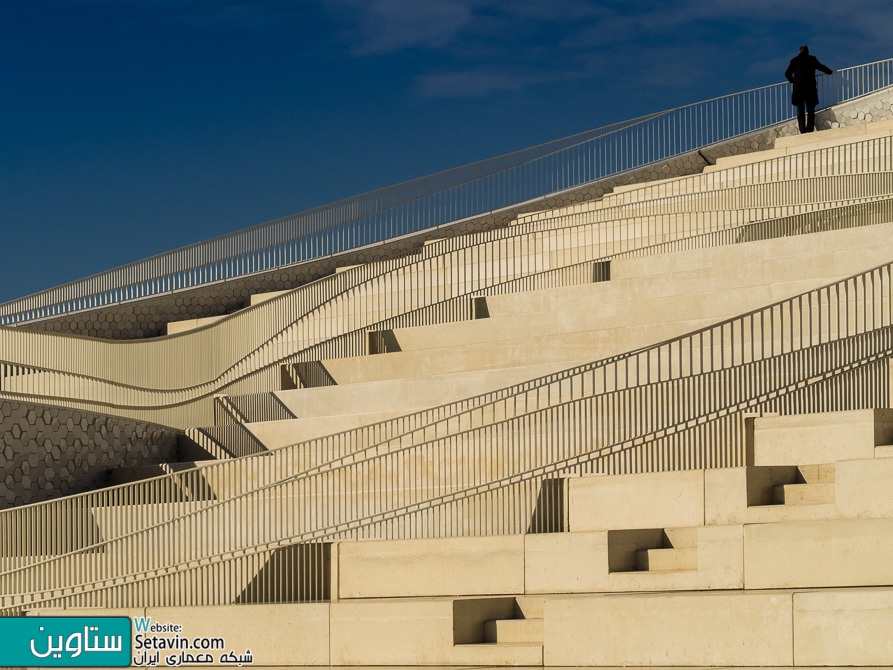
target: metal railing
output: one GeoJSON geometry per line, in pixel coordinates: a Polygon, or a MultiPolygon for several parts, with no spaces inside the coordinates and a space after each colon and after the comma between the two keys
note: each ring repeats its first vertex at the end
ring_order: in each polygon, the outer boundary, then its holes
{"type": "MultiPolygon", "coordinates": [[[[0,325],[15,325],[167,293],[267,271],[371,245],[427,229],[534,201],[543,197],[666,160],[703,147],[786,122],[795,116],[789,101],[789,85],[785,82],[721,97],[614,124],[524,150],[384,188],[175,250],[0,305],[0,325]]],[[[852,100],[893,84],[893,59],[838,70],[832,77],[819,77],[821,103],[825,107],[852,100]]]]}
{"type": "MultiPolygon", "coordinates": [[[[754,169],[746,166],[685,178],[675,185],[687,193],[670,195],[666,185],[642,187],[658,199],[641,203],[635,191],[606,199],[562,231],[550,229],[573,222],[559,216],[556,224],[535,222],[429,244],[421,255],[354,268],[306,286],[207,329],[164,340],[113,343],[14,329],[0,329],[0,392],[7,396],[129,415],[160,423],[185,427],[213,423],[213,406],[196,409],[194,404],[219,392],[248,393],[276,388],[281,382],[279,365],[366,353],[367,329],[387,329],[473,317],[467,298],[486,294],[523,277],[527,290],[552,284],[564,268],[653,244],[657,239],[672,239],[739,226],[762,216],[827,208],[839,202],[882,197],[891,193],[893,163],[893,138],[887,137],[761,161],[761,169],[780,181],[728,187],[752,176],[754,169]],[[427,284],[419,278],[431,272],[448,271],[448,280],[427,284]],[[650,233],[643,236],[624,232],[648,224],[650,233]],[[159,360],[178,361],[177,365],[157,366],[159,360]]],[[[586,281],[585,273],[565,273],[565,282],[586,281]]]]}
{"type": "Polygon", "coordinates": [[[0,611],[12,612],[24,606],[107,606],[148,605],[233,603],[234,584],[244,592],[259,572],[258,557],[301,543],[361,537],[424,537],[527,533],[546,480],[571,473],[626,472],[742,465],[744,450],[742,413],[783,407],[814,411],[875,406],[889,401],[887,362],[893,347],[893,263],[885,265],[670,340],[480,397],[476,404],[460,403],[417,414],[426,419],[381,441],[370,428],[351,431],[256,456],[58,501],[0,512],[0,595],[0,611]],[[208,583],[208,569],[228,565],[230,579],[227,590],[208,583]],[[145,590],[144,584],[169,579],[168,586],[145,590]]]}

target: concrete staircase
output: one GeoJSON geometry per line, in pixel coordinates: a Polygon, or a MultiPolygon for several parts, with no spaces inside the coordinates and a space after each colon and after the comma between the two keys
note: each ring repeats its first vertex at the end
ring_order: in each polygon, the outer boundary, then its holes
{"type": "Polygon", "coordinates": [[[698,561],[697,556],[698,531],[696,527],[679,529],[666,529],[662,530],[661,546],[657,548],[641,549],[636,551],[636,568],[640,571],[664,571],[697,570],[698,561]]]}
{"type": "MultiPolygon", "coordinates": [[[[893,665],[893,562],[893,496],[893,410],[883,408],[780,415],[789,399],[768,393],[754,416],[741,418],[742,454],[733,467],[693,467],[687,449],[709,439],[694,430],[730,410],[722,407],[629,439],[608,476],[586,462],[553,465],[547,477],[501,471],[503,459],[590,439],[603,424],[644,425],[648,413],[727,393],[722,376],[749,363],[734,360],[712,386],[684,386],[703,371],[653,384],[654,404],[633,406],[623,395],[642,371],[670,364],[654,354],[622,380],[583,376],[515,392],[504,406],[474,398],[574,366],[638,350],[848,277],[893,259],[893,222],[868,226],[611,260],[610,280],[493,294],[475,288],[449,296],[473,301],[475,319],[368,329],[375,353],[284,363],[283,386],[305,384],[295,366],[307,364],[325,375],[325,385],[220,395],[215,401],[215,425],[190,429],[195,449],[213,459],[115,472],[113,485],[195,468],[208,488],[170,493],[179,480],[167,477],[150,483],[159,500],[142,500],[136,516],[111,503],[80,508],[101,540],[172,523],[189,539],[195,512],[221,504],[217,525],[195,526],[208,543],[222,533],[235,539],[217,556],[196,558],[185,552],[173,568],[149,566],[131,588],[169,595],[189,592],[186,574],[237,575],[220,587],[242,616],[223,606],[107,607],[102,614],[137,613],[184,624],[190,636],[223,635],[229,644],[250,647],[259,665],[708,667],[893,665]],[[325,581],[324,598],[274,590],[304,564],[290,519],[317,515],[326,550],[310,580],[325,581]],[[531,481],[551,490],[551,531],[502,535],[491,530],[504,517],[534,519],[541,503],[512,497],[510,487],[531,481]],[[611,410],[580,412],[580,421],[560,434],[543,417],[570,413],[595,379],[619,398],[611,410]],[[324,510],[284,485],[336,470],[340,458],[358,467],[318,486],[340,503],[324,510]],[[490,473],[475,497],[448,487],[452,476],[475,467],[490,473]],[[675,431],[681,446],[653,457],[628,454],[675,431]],[[368,520],[387,516],[374,503],[385,493],[397,490],[402,507],[373,530],[368,520]],[[411,413],[467,400],[469,404],[417,425],[411,413]],[[423,447],[437,442],[454,448],[451,464],[423,447]],[[414,459],[408,477],[388,460],[399,453],[414,459]],[[230,485],[249,491],[237,504],[224,508],[230,485]],[[272,516],[258,494],[279,485],[272,516]],[[499,426],[520,406],[502,432],[474,433],[482,426],[499,426]],[[326,515],[333,510],[356,512],[331,521],[326,515]],[[430,503],[429,517],[416,513],[430,503]]],[[[893,122],[778,142],[771,152],[727,159],[700,175],[619,189],[596,201],[520,217],[510,231],[481,235],[476,253],[493,256],[492,270],[478,258],[441,255],[451,240],[431,243],[417,255],[432,262],[407,271],[407,299],[449,285],[450,272],[468,264],[501,279],[514,276],[509,257],[533,272],[601,258],[609,243],[598,236],[623,221],[625,240],[639,245],[663,243],[657,219],[702,232],[723,221],[722,198],[738,198],[736,224],[878,198],[881,191],[846,193],[844,177],[862,174],[865,161],[885,161],[893,122]],[[827,194],[790,203],[797,182],[827,178],[827,194]],[[581,229],[537,249],[518,241],[571,227],[581,229]],[[426,273],[440,261],[451,266],[425,283],[426,273]],[[756,193],[768,198],[757,206],[745,201],[756,193]]],[[[797,383],[814,389],[817,406],[866,406],[869,402],[823,382],[820,372],[797,383]]],[[[703,350],[724,352],[728,338],[771,347],[775,340],[731,327],[703,350]]],[[[888,307],[881,299],[843,318],[867,325],[853,336],[871,332],[888,307]]],[[[805,361],[821,359],[826,341],[808,339],[817,319],[800,323],[805,361]]],[[[345,299],[345,314],[371,294],[392,295],[394,286],[384,279],[345,299]]],[[[93,575],[91,541],[78,546],[84,574],[93,575]]],[[[283,338],[282,352],[294,352],[307,344],[293,333],[283,338]]],[[[711,442],[703,450],[717,462],[730,446],[711,442]]],[[[59,611],[35,605],[28,613],[37,616],[59,611]]],[[[142,565],[136,551],[119,563],[142,565]]],[[[827,305],[849,304],[841,291],[827,305]]],[[[67,615],[94,612],[64,605],[67,615]]],[[[13,538],[22,524],[1,526],[13,538]]],[[[130,577],[110,575],[124,589],[130,577]]],[[[790,318],[780,307],[770,318],[790,318]]],[[[58,586],[60,603],[70,587],[58,586]]]]}

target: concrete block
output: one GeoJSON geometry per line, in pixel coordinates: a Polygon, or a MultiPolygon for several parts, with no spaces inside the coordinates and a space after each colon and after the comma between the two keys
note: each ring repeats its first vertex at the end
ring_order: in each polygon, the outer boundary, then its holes
{"type": "Polygon", "coordinates": [[[727,525],[725,526],[706,526],[698,529],[698,555],[697,588],[710,590],[727,589],[739,589],[744,587],[744,562],[743,539],[744,526],[740,525],[727,525]]]}
{"type": "Polygon", "coordinates": [[[529,535],[525,536],[525,593],[586,593],[606,591],[608,586],[607,532],[579,532],[529,535]]]}
{"type": "Polygon", "coordinates": [[[794,664],[800,666],[893,666],[893,636],[889,635],[893,627],[893,589],[854,589],[843,591],[835,590],[797,593],[793,596],[794,664]]]}
{"type": "Polygon", "coordinates": [[[893,479],[893,458],[874,458],[849,461],[841,461],[837,465],[836,503],[840,516],[847,518],[868,518],[893,517],[893,498],[890,494],[890,483],[893,479]]]}
{"type": "Polygon", "coordinates": [[[226,317],[225,314],[220,316],[216,316],[183,320],[184,321],[169,322],[166,327],[166,334],[171,335],[192,330],[215,323],[226,317]]]}
{"type": "Polygon", "coordinates": [[[582,598],[557,598],[547,601],[545,615],[544,659],[547,666],[787,666],[793,665],[792,597],[790,593],[739,593],[730,594],[709,593],[616,595],[582,598]]]}
{"type": "Polygon", "coordinates": [[[663,571],[698,570],[698,553],[697,548],[684,548],[680,549],[666,548],[658,549],[645,549],[636,551],[636,566],[638,571],[663,571]]]}
{"type": "Polygon", "coordinates": [[[744,547],[745,587],[749,589],[865,586],[893,584],[893,563],[889,558],[893,553],[893,519],[847,519],[749,525],[745,526],[744,547]]]}
{"type": "Polygon", "coordinates": [[[510,644],[524,643],[542,645],[544,632],[544,619],[505,619],[485,622],[485,642],[491,643],[510,644]]]}
{"type": "Polygon", "coordinates": [[[774,417],[754,419],[753,439],[754,465],[796,465],[834,463],[838,461],[873,457],[875,446],[886,444],[893,438],[893,410],[874,409],[774,417]]]}
{"type": "Polygon", "coordinates": [[[273,299],[290,292],[289,290],[282,290],[280,291],[276,291],[252,294],[250,297],[250,306],[254,306],[273,299]]]}
{"type": "Polygon", "coordinates": [[[516,594],[524,592],[524,535],[507,536],[344,542],[339,544],[339,595],[341,599],[358,598],[373,598],[516,594]]]}
{"type": "Polygon", "coordinates": [[[834,503],[835,497],[835,484],[832,482],[811,484],[805,483],[779,485],[773,486],[773,499],[775,503],[788,505],[801,504],[834,503]]]}
{"type": "Polygon", "coordinates": [[[657,528],[699,526],[704,524],[704,471],[694,470],[628,475],[598,476],[568,479],[569,503],[569,527],[571,531],[657,528]]]}
{"type": "Polygon", "coordinates": [[[748,466],[736,468],[710,469],[705,471],[705,521],[707,525],[729,525],[751,523],[766,523],[788,521],[833,519],[839,517],[835,503],[823,503],[804,505],[788,505],[778,504],[773,501],[775,486],[795,483],[800,476],[799,468],[792,466],[748,466]]]}
{"type": "Polygon", "coordinates": [[[649,572],[637,570],[636,553],[647,542],[654,548],[661,546],[665,532],[658,529],[618,532],[629,541],[627,546],[616,545],[610,548],[615,554],[615,567],[622,571],[609,571],[609,533],[605,531],[526,535],[525,570],[525,593],[616,593],[626,591],[669,591],[743,588],[743,526],[697,527],[697,555],[695,569],[649,572]]]}
{"type": "Polygon", "coordinates": [[[542,664],[542,645],[504,645],[483,644],[485,622],[499,618],[511,618],[514,606],[514,598],[460,599],[415,599],[346,601],[331,604],[331,665],[526,665],[538,666],[542,664]]]}

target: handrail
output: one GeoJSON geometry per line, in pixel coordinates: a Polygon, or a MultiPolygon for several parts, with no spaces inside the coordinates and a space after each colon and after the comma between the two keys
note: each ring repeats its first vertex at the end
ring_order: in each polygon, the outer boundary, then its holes
{"type": "MultiPolygon", "coordinates": [[[[213,394],[245,377],[270,366],[307,359],[335,357],[337,349],[319,348],[334,338],[352,338],[357,341],[340,355],[364,354],[364,331],[368,328],[391,328],[417,324],[391,320],[410,317],[427,309],[443,311],[443,315],[463,309],[462,297],[471,295],[468,290],[472,285],[480,296],[499,289],[500,281],[486,272],[465,272],[464,291],[446,290],[430,296],[434,301],[409,307],[409,311],[394,310],[402,293],[400,285],[392,286],[382,298],[362,308],[344,303],[340,309],[330,301],[374,293],[362,288],[365,283],[386,277],[413,276],[422,265],[432,263],[436,257],[460,259],[467,249],[513,237],[521,238],[539,227],[523,225],[476,234],[473,239],[453,238],[430,245],[421,258],[412,257],[359,267],[299,289],[295,295],[282,298],[282,306],[261,305],[256,318],[266,326],[257,346],[240,353],[233,363],[192,387],[154,388],[146,381],[143,386],[31,364],[26,367],[34,374],[9,378],[3,384],[5,396],[52,402],[87,403],[96,411],[149,410],[175,407],[213,394]],[[356,323],[355,329],[314,331],[300,325],[311,320],[328,323],[351,314],[356,323]],[[385,304],[393,311],[388,320],[365,320],[364,314],[377,315],[385,304]]],[[[830,177],[812,177],[754,187],[708,190],[696,196],[668,196],[654,202],[647,212],[668,213],[706,209],[745,208],[742,212],[721,214],[716,220],[705,220],[706,230],[733,229],[748,221],[746,209],[762,196],[764,202],[817,202],[842,198],[845,192],[864,200],[893,194],[893,172],[873,174],[847,174],[830,177]]],[[[628,224],[623,215],[629,210],[642,212],[639,205],[620,204],[592,212],[598,222],[622,217],[607,226],[600,226],[601,246],[592,247],[589,230],[591,219],[560,231],[542,231],[524,241],[529,252],[566,249],[552,265],[552,272],[584,260],[598,262],[618,253],[649,245],[648,238],[629,238],[620,231],[628,224]]],[[[129,361],[136,361],[154,351],[152,360],[162,355],[156,348],[165,346],[165,342],[101,343],[48,334],[37,339],[61,339],[65,344],[121,348],[129,361]],[[148,350],[139,355],[131,353],[133,347],[148,350]]],[[[652,219],[653,235],[676,237],[682,234],[671,220],[652,219]]],[[[48,347],[67,360],[94,360],[88,350],[48,347]]],[[[24,342],[31,350],[35,334],[6,330],[0,337],[16,340],[29,336],[24,342]]],[[[513,261],[514,270],[506,268],[505,280],[527,273],[524,258],[513,261]]],[[[144,415],[149,419],[164,423],[176,423],[170,415],[144,415]]],[[[24,366],[24,359],[16,363],[0,361],[0,371],[24,366]]],[[[210,422],[210,418],[193,417],[193,421],[176,420],[184,426],[210,422]]],[[[18,348],[10,339],[4,359],[18,348]]],[[[217,352],[221,345],[208,343],[203,347],[217,352]]],[[[487,264],[486,256],[480,255],[476,262],[487,264]]],[[[244,337],[235,338],[244,345],[244,337]]]]}
{"type": "MultiPolygon", "coordinates": [[[[391,186],[174,250],[0,305],[0,325],[16,325],[259,273],[374,244],[455,221],[513,207],[559,192],[666,160],[695,149],[789,121],[795,114],[788,100],[787,81],[647,115],[519,151],[391,186]]],[[[833,76],[820,78],[822,107],[852,100],[893,84],[893,58],[839,70],[833,76]]]]}
{"type": "MultiPolygon", "coordinates": [[[[76,508],[115,506],[127,501],[134,503],[156,499],[155,492],[145,497],[140,492],[158,484],[169,490],[195,491],[201,487],[189,478],[199,477],[207,483],[216,480],[215,472],[230,478],[241,467],[253,472],[256,464],[271,457],[284,462],[305,463],[298,468],[305,474],[314,468],[306,463],[317,462],[329,469],[343,459],[326,447],[320,447],[318,455],[308,445],[325,445],[335,441],[346,441],[339,451],[352,461],[365,445],[379,445],[479,409],[481,406],[505,401],[509,398],[540,393],[542,389],[563,384],[580,375],[661,347],[664,343],[658,343],[481,394],[308,442],[301,442],[277,450],[208,465],[196,470],[187,470],[142,481],[75,495],[62,500],[53,500],[0,511],[0,522],[8,518],[19,519],[11,526],[22,527],[27,525],[22,515],[46,515],[48,510],[61,510],[72,503],[76,508]],[[324,452],[330,454],[327,459],[320,456],[324,452]]],[[[756,222],[735,228],[713,231],[690,237],[618,253],[608,258],[623,258],[779,237],[856,227],[893,220],[893,197],[880,201],[852,205],[774,220],[756,222]]],[[[796,296],[714,324],[673,339],[669,342],[697,336],[723,327],[740,319],[752,317],[783,305],[797,303],[796,296]]],[[[44,523],[44,531],[51,533],[59,530],[44,523]]],[[[845,285],[851,278],[832,283],[832,287],[845,285]]],[[[812,294],[828,289],[824,287],[803,295],[812,294]]],[[[862,273],[869,277],[877,268],[862,273]]],[[[893,263],[879,267],[889,269],[893,263]]]]}
{"type": "MultiPolygon", "coordinates": [[[[409,257],[355,268],[304,287],[274,303],[259,305],[252,316],[242,314],[201,333],[187,334],[172,340],[106,343],[65,336],[0,329],[0,339],[5,341],[0,371],[25,367],[36,374],[13,377],[1,382],[6,396],[51,402],[88,403],[96,411],[146,410],[176,406],[226,390],[230,393],[239,393],[231,384],[272,365],[298,361],[315,354],[318,359],[363,354],[364,329],[401,327],[417,324],[381,321],[380,316],[366,320],[387,305],[394,319],[401,313],[400,285],[392,287],[382,298],[367,305],[331,303],[358,294],[370,297],[373,281],[388,277],[412,276],[422,265],[431,263],[436,255],[459,261],[470,248],[512,237],[522,237],[540,226],[532,223],[475,234],[472,239],[452,238],[429,245],[422,257],[409,257]],[[151,361],[179,356],[176,342],[198,337],[203,343],[200,348],[218,356],[209,360],[214,368],[233,341],[240,343],[237,357],[192,385],[154,386],[147,375],[159,367],[151,361]],[[142,385],[116,380],[109,372],[114,369],[113,350],[133,368],[132,379],[144,379],[142,385]],[[101,369],[109,376],[101,378],[84,372],[65,372],[74,361],[104,361],[101,369]],[[353,330],[309,329],[301,324],[318,321],[324,324],[349,317],[356,322],[353,330]],[[357,342],[341,353],[319,347],[326,342],[354,335],[357,342]],[[245,319],[264,324],[253,345],[246,347],[245,331],[257,330],[241,323],[245,319]],[[60,368],[34,363],[54,360],[60,360],[60,368]],[[214,334],[222,327],[226,331],[219,337],[214,334]],[[24,346],[18,359],[10,358],[24,346]]],[[[754,206],[759,194],[765,203],[834,201],[850,191],[848,200],[890,195],[893,173],[849,174],[844,160],[834,171],[846,173],[830,177],[811,177],[762,185],[715,189],[724,173],[694,176],[685,179],[706,184],[703,193],[683,196],[671,195],[654,201],[645,210],[637,203],[600,207],[584,220],[562,232],[544,232],[530,237],[524,244],[530,251],[567,248],[566,260],[556,261],[552,268],[585,260],[596,261],[648,243],[647,239],[629,238],[623,232],[628,214],[655,215],[707,209],[723,210],[754,206]],[[611,223],[599,227],[602,248],[591,247],[586,226],[600,221],[611,223]]],[[[422,309],[456,309],[454,302],[467,295],[469,285],[481,290],[495,290],[499,282],[481,268],[482,272],[465,272],[464,291],[440,289],[429,304],[403,305],[405,316],[422,309]]],[[[746,212],[725,214],[706,223],[708,230],[732,228],[747,222],[746,212]]],[[[185,426],[211,422],[209,418],[145,414],[147,420],[185,426]]],[[[672,220],[652,219],[652,234],[674,238],[682,234],[672,220]]],[[[869,154],[893,155],[890,138],[866,142],[869,154]]],[[[520,258],[505,278],[526,274],[526,262],[520,258]]],[[[787,164],[783,158],[770,159],[775,174],[787,164]]],[[[741,167],[729,170],[729,178],[733,180],[741,167]]],[[[487,264],[486,257],[480,254],[476,262],[487,264]]],[[[814,152],[817,158],[824,155],[825,149],[814,152]]]]}
{"type": "MultiPolygon", "coordinates": [[[[727,449],[717,455],[705,446],[664,456],[691,459],[675,467],[704,467],[739,464],[741,456],[741,425],[730,420],[744,410],[777,405],[781,398],[889,358],[891,342],[892,264],[887,264],[655,345],[580,367],[562,380],[461,412],[368,447],[340,462],[293,474],[295,457],[283,449],[254,461],[265,469],[216,480],[209,470],[180,475],[177,487],[160,487],[161,477],[143,486],[171,504],[164,511],[151,504],[153,517],[136,525],[118,522],[122,535],[97,541],[82,536],[82,545],[0,573],[0,609],[23,603],[58,602],[166,574],[297,542],[344,537],[363,528],[386,527],[390,521],[529,484],[540,484],[544,477],[568,471],[585,472],[602,460],[623,472],[622,458],[639,448],[638,463],[625,466],[627,471],[642,470],[645,461],[659,456],[679,436],[712,426],[710,435],[727,449]],[[369,496],[365,491],[369,477],[392,483],[369,496]],[[256,509],[266,504],[262,524],[256,509]],[[470,467],[454,468],[457,459],[470,467]],[[414,484],[405,491],[398,482],[414,484]],[[666,402],[670,395],[682,402],[666,402]]],[[[489,528],[479,517],[464,534],[520,532],[538,487],[529,487],[515,500],[518,513],[489,528]]],[[[29,547],[51,553],[54,547],[34,545],[13,512],[5,514],[5,556],[29,547]]],[[[851,402],[878,402],[886,385],[880,382],[851,402]]],[[[108,499],[97,510],[115,518],[126,512],[108,499]]],[[[393,536],[412,536],[414,524],[394,526],[393,536]]],[[[91,509],[68,502],[68,518],[78,511],[89,516],[91,509]]],[[[816,394],[812,404],[821,404],[828,394],[816,394]]],[[[44,514],[44,522],[63,518],[44,514]]]]}

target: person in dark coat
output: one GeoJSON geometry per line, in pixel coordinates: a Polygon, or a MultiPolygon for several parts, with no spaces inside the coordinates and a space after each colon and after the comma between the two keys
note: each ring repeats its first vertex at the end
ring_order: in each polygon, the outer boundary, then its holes
{"type": "Polygon", "coordinates": [[[818,103],[817,82],[815,72],[819,70],[829,75],[833,73],[831,69],[822,64],[813,56],[809,54],[808,46],[800,46],[799,55],[792,59],[785,73],[785,78],[793,84],[791,100],[792,105],[797,107],[798,124],[800,133],[814,132],[815,109],[818,103]]]}

